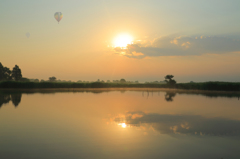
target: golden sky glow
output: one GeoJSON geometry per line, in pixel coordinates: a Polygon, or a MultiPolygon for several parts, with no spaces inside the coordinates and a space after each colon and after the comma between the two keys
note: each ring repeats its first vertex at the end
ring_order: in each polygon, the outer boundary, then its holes
{"type": "Polygon", "coordinates": [[[132,44],[133,39],[132,36],[131,36],[127,34],[121,34],[117,36],[114,40],[114,47],[116,47],[127,48],[125,47],[129,44],[132,44]]]}
{"type": "Polygon", "coordinates": [[[124,78],[129,81],[138,81],[142,82],[151,81],[163,81],[166,74],[173,74],[178,82],[187,82],[191,81],[200,82],[208,81],[212,80],[217,81],[229,81],[240,82],[240,52],[240,22],[235,19],[239,19],[240,11],[236,6],[240,6],[240,1],[231,2],[225,1],[220,1],[217,8],[214,2],[209,2],[207,6],[204,1],[191,1],[190,4],[188,0],[174,1],[174,6],[171,1],[159,1],[155,0],[143,1],[132,0],[125,3],[118,1],[107,1],[92,0],[85,3],[78,1],[61,1],[53,0],[50,2],[46,0],[30,2],[26,0],[22,2],[14,0],[12,1],[0,1],[0,8],[1,27],[0,32],[0,61],[3,65],[12,69],[17,64],[22,70],[23,76],[29,78],[35,78],[47,80],[51,76],[56,76],[56,79],[77,81],[80,80],[84,81],[109,80],[117,80],[124,78]],[[59,24],[52,15],[57,12],[61,12],[63,17],[59,24]],[[42,6],[49,6],[43,9],[42,6]],[[130,47],[126,47],[129,43],[130,47]]]}

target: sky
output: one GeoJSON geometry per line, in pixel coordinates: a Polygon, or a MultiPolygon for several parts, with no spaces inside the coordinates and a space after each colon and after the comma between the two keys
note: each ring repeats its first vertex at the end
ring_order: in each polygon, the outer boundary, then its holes
{"type": "Polygon", "coordinates": [[[70,0],[66,1],[58,0],[0,0],[0,61],[3,65],[12,69],[17,64],[21,69],[24,77],[45,80],[54,75],[57,79],[77,81],[116,80],[123,78],[129,81],[163,81],[166,74],[172,74],[177,82],[188,82],[221,81],[240,82],[240,0],[148,0],[70,0]],[[55,12],[61,12],[64,18],[58,23],[54,18],[55,12]]]}

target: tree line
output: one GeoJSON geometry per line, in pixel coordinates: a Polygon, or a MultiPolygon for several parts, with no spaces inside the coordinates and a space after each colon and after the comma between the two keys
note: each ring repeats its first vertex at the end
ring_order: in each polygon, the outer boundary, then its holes
{"type": "Polygon", "coordinates": [[[13,80],[18,81],[22,79],[22,75],[21,70],[18,65],[15,65],[12,70],[8,69],[10,68],[4,67],[1,63],[0,61],[0,81],[9,81],[13,80]]]}
{"type": "MultiPolygon", "coordinates": [[[[21,70],[18,65],[15,65],[11,71],[9,68],[3,66],[1,62],[0,63],[0,81],[26,81],[30,82],[31,80],[22,77],[22,73],[21,70]]],[[[171,75],[166,75],[165,78],[164,82],[167,84],[172,86],[176,84],[176,81],[172,78],[175,76],[171,75]]],[[[123,78],[119,80],[113,80],[113,83],[134,83],[138,84],[139,83],[138,81],[132,82],[127,81],[123,78]]],[[[57,78],[53,76],[54,77],[49,77],[49,80],[47,81],[46,82],[62,82],[61,80],[57,80],[57,78]]],[[[103,80],[101,82],[99,78],[96,82],[105,83],[103,80]]],[[[33,82],[39,82],[39,80],[38,79],[34,79],[33,82]]],[[[150,82],[151,83],[158,83],[158,81],[154,81],[156,82],[150,82]]],[[[110,80],[108,80],[107,83],[110,83],[110,80]]],[[[45,82],[44,80],[41,80],[41,82],[45,82]]],[[[82,81],[77,81],[80,83],[82,83],[82,81]]],[[[147,85],[149,82],[146,82],[147,85]]]]}

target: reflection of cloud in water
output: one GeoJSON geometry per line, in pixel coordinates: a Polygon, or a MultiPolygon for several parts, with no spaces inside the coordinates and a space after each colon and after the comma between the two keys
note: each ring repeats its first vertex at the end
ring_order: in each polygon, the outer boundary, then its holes
{"type": "Polygon", "coordinates": [[[159,114],[149,113],[149,114],[142,112],[130,112],[124,117],[126,118],[120,117],[118,117],[113,120],[118,123],[123,122],[124,122],[128,125],[133,126],[141,126],[146,125],[150,126],[155,130],[159,131],[162,134],[181,134],[198,135],[202,135],[225,136],[239,136],[240,134],[240,121],[236,120],[232,120],[223,118],[208,118],[200,116],[188,115],[179,115],[159,114]]]}

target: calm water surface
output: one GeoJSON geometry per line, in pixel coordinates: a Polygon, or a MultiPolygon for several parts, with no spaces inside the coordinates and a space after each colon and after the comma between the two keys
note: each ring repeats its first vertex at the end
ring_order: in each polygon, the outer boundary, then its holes
{"type": "Polygon", "coordinates": [[[6,92],[0,94],[0,159],[7,159],[75,159],[85,158],[94,159],[105,159],[109,158],[114,159],[132,159],[136,158],[141,159],[177,159],[240,159],[240,101],[237,96],[217,94],[206,95],[185,93],[140,91],[117,91],[101,92],[97,92],[74,92],[38,93],[6,92]]]}

